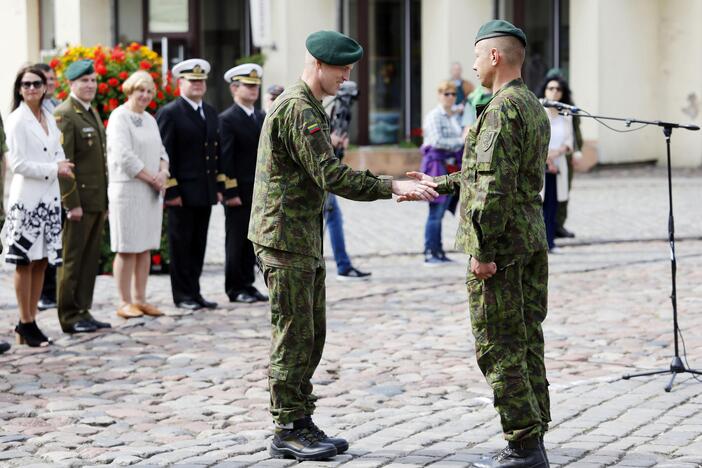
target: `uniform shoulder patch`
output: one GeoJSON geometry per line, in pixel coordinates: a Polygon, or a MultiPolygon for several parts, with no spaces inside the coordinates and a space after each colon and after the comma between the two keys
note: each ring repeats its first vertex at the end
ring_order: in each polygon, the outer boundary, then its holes
{"type": "Polygon", "coordinates": [[[321,124],[318,117],[312,109],[308,108],[303,110],[302,114],[303,120],[303,127],[304,134],[309,136],[313,135],[321,130],[321,124]]]}

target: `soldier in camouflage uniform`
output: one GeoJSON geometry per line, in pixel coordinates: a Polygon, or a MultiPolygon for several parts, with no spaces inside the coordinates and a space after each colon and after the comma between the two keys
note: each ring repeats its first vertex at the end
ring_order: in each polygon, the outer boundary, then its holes
{"type": "MultiPolygon", "coordinates": [[[[474,67],[483,86],[493,91],[493,98],[481,109],[477,121],[469,133],[461,172],[436,178],[438,193],[451,193],[460,189],[461,216],[456,245],[471,256],[467,280],[470,313],[478,364],[493,390],[494,401],[508,445],[499,455],[480,466],[529,467],[549,466],[542,440],[550,419],[548,384],[545,373],[542,323],[546,316],[548,267],[546,237],[539,193],[544,183],[544,171],[550,134],[549,121],[540,103],[520,78],[526,43],[524,33],[506,21],[494,20],[482,26],[476,39],[474,67]]],[[[410,173],[419,180],[431,178],[420,173],[410,173]]]]}
{"type": "Polygon", "coordinates": [[[340,138],[330,134],[330,124],[321,102],[323,97],[334,95],[362,54],[362,47],[352,39],[334,31],[320,31],[309,36],[306,42],[308,52],[304,72],[300,80],[276,99],[263,125],[259,142],[252,208],[248,237],[253,242],[270,294],[272,333],[269,374],[270,408],[276,427],[270,450],[273,457],[293,457],[299,460],[318,460],[332,457],[347,450],[349,445],[344,439],[327,437],[311,420],[316,401],[311,380],[322,355],[326,333],[325,310],[325,268],[322,253],[322,210],[327,191],[353,200],[368,201],[391,197],[392,193],[415,199],[431,200],[436,196],[434,182],[398,181],[377,177],[368,171],[355,171],[342,164],[334,154],[332,139],[340,138]]]}

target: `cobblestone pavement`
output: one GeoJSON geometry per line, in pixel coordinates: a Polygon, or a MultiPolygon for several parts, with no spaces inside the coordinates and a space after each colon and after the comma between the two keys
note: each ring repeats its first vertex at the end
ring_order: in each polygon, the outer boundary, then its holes
{"type": "MultiPolygon", "coordinates": [[[[94,335],[70,337],[60,333],[54,310],[41,313],[38,322],[57,341],[51,348],[41,350],[18,346],[0,357],[0,466],[176,465],[181,466],[295,466],[296,462],[269,459],[266,450],[271,424],[267,411],[266,369],[270,330],[266,305],[243,306],[225,303],[220,249],[213,243],[202,282],[205,296],[223,305],[215,311],[184,312],[171,307],[168,277],[150,277],[149,294],[169,315],[126,321],[115,317],[116,291],[111,277],[98,277],[95,305],[96,318],[113,322],[115,329],[94,335]]],[[[317,418],[321,427],[351,440],[351,451],[328,462],[303,463],[307,466],[398,467],[420,466],[467,467],[483,454],[496,452],[503,445],[489,390],[475,363],[465,300],[465,256],[453,253],[454,263],[443,268],[423,268],[418,252],[426,208],[420,205],[392,205],[386,202],[364,205],[344,202],[349,248],[359,264],[373,272],[372,281],[357,283],[336,281],[332,263],[328,263],[328,341],[323,361],[315,377],[316,391],[321,397],[317,418]],[[362,208],[367,221],[358,220],[362,208]]],[[[570,224],[581,242],[551,257],[550,312],[544,326],[554,422],[545,440],[554,467],[636,466],[702,467],[702,386],[688,374],[678,375],[671,393],[662,391],[669,375],[620,380],[623,373],[668,367],[673,353],[668,244],[661,241],[602,243],[597,239],[634,239],[634,230],[643,238],[659,238],[659,222],[665,227],[666,210],[645,194],[663,187],[659,173],[644,172],[625,177],[615,174],[585,176],[578,185],[570,224]],[[663,212],[663,219],[641,221],[634,213],[605,206],[609,201],[639,212],[663,212]]],[[[679,233],[688,239],[677,243],[679,318],[689,365],[702,369],[702,246],[698,204],[701,175],[681,176],[677,210],[679,233]]],[[[11,339],[9,331],[17,317],[10,269],[0,269],[0,338],[11,339]]],[[[454,224],[447,218],[444,238],[452,239],[454,224]]]]}

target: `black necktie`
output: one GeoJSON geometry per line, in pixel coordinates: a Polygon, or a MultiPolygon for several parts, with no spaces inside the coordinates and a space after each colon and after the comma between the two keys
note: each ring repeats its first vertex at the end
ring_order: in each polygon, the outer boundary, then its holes
{"type": "Polygon", "coordinates": [[[202,106],[199,106],[197,110],[198,113],[204,121],[205,117],[202,106]]]}
{"type": "Polygon", "coordinates": [[[255,112],[250,114],[250,117],[254,123],[257,123],[257,121],[256,117],[255,112]]]}

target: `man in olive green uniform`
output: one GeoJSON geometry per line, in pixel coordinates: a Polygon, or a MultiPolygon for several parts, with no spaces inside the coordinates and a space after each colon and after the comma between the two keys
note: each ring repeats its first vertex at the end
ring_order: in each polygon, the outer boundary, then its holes
{"type": "Polygon", "coordinates": [[[322,355],[326,333],[325,310],[325,268],[322,253],[322,209],[327,191],[353,200],[368,201],[390,197],[394,193],[412,198],[429,200],[436,196],[433,182],[405,181],[399,182],[377,177],[368,171],[355,171],[342,164],[334,154],[332,141],[341,137],[330,134],[330,124],[321,102],[324,96],[335,95],[341,83],[347,80],[354,63],[361,59],[363,49],[354,39],[332,31],[321,31],[308,36],[306,62],[301,79],[277,98],[265,120],[259,141],[251,216],[248,237],[254,244],[270,294],[272,329],[272,340],[269,373],[270,409],[277,428],[269,451],[275,457],[293,457],[299,460],[317,460],[332,457],[347,450],[349,444],[343,439],[327,437],[312,421],[316,398],[313,394],[311,379],[322,355]]]}
{"type": "MultiPolygon", "coordinates": [[[[8,151],[2,118],[0,117],[0,232],[4,225],[5,218],[4,205],[4,190],[5,168],[4,156],[8,151]]],[[[0,354],[1,354],[9,350],[11,346],[6,342],[0,340],[0,354]]],[[[0,243],[0,253],[2,253],[3,247],[1,240],[0,243]]]]}
{"type": "Polygon", "coordinates": [[[107,207],[107,178],[105,129],[98,113],[91,105],[97,89],[96,76],[92,61],[82,60],[71,64],[64,74],[70,83],[71,91],[70,97],[56,108],[54,112],[57,124],[62,133],[62,143],[66,158],[75,164],[75,179],[61,179],[60,183],[63,207],[67,211],[63,234],[63,263],[58,272],[58,316],[63,331],[67,333],[94,332],[101,328],[109,328],[110,324],[95,320],[90,313],[99,260],[101,239],[107,207]]]}
{"type": "MultiPolygon", "coordinates": [[[[461,172],[435,179],[439,193],[450,193],[460,189],[461,215],[456,245],[471,256],[467,280],[470,313],[478,364],[493,390],[495,408],[500,415],[504,436],[509,445],[499,455],[478,466],[535,467],[549,466],[542,439],[550,421],[548,384],[545,373],[542,323],[546,316],[548,270],[546,237],[539,193],[544,183],[544,171],[550,135],[549,121],[540,103],[520,78],[527,39],[523,32],[506,21],[496,20],[482,25],[476,38],[474,68],[483,86],[493,91],[493,97],[479,112],[479,117],[469,133],[461,172]]],[[[413,173],[419,179],[430,179],[423,174],[413,173]]]]}

